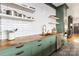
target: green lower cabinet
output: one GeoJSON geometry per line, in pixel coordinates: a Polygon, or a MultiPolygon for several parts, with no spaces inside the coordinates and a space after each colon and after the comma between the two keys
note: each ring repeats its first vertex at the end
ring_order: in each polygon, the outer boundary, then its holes
{"type": "Polygon", "coordinates": [[[43,55],[50,55],[54,50],[55,52],[55,46],[56,36],[51,36],[47,37],[43,42],[43,46],[44,44],[43,49],[43,53],[42,51],[43,55]]]}
{"type": "Polygon", "coordinates": [[[32,55],[35,56],[41,56],[42,54],[41,55],[42,49],[42,44],[39,42],[35,41],[34,43],[33,41],[32,50],[32,55]]]}
{"type": "Polygon", "coordinates": [[[53,52],[56,50],[55,44],[54,43],[50,45],[50,51],[53,52]]]}
{"type": "Polygon", "coordinates": [[[32,55],[35,56],[41,56],[41,47],[35,46],[32,48],[32,55]]]}
{"type": "Polygon", "coordinates": [[[64,44],[64,35],[62,33],[60,36],[62,43],[63,46],[64,44]]]}
{"type": "Polygon", "coordinates": [[[50,40],[47,38],[42,41],[42,46],[43,44],[42,48],[43,52],[42,50],[42,55],[48,55],[50,52],[50,40]]]}
{"type": "Polygon", "coordinates": [[[31,56],[32,54],[32,50],[31,52],[32,47],[32,43],[24,43],[24,45],[20,47],[15,49],[16,53],[15,55],[20,56],[31,56]]]}
{"type": "Polygon", "coordinates": [[[50,51],[55,51],[56,47],[55,48],[56,44],[55,46],[56,42],[56,36],[51,36],[50,39],[50,51]]]}
{"type": "Polygon", "coordinates": [[[0,56],[14,56],[15,54],[15,52],[14,47],[10,47],[2,50],[0,50],[0,56]]]}
{"type": "Polygon", "coordinates": [[[45,48],[47,49],[43,49],[42,54],[42,56],[48,56],[50,53],[50,47],[45,48]]]}
{"type": "Polygon", "coordinates": [[[56,36],[48,36],[50,37],[43,38],[40,42],[36,41],[32,43],[32,55],[37,56],[44,56],[48,55],[53,51],[55,50],[55,44],[56,36]]]}
{"type": "Polygon", "coordinates": [[[0,52],[0,56],[44,56],[48,55],[53,51],[55,50],[55,46],[56,36],[52,35],[54,36],[49,36],[40,40],[27,43],[24,43],[24,45],[17,47],[18,46],[13,46],[5,49],[1,49],[0,52]]]}
{"type": "Polygon", "coordinates": [[[32,44],[30,43],[26,44],[25,43],[24,52],[24,56],[31,56],[32,54],[32,44]]]}

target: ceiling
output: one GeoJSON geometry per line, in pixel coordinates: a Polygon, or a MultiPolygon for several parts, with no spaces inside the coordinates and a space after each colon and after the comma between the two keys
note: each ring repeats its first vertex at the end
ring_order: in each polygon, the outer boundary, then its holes
{"type": "Polygon", "coordinates": [[[70,8],[71,6],[71,4],[69,3],[51,3],[56,7],[57,7],[61,5],[66,4],[67,8],[70,8]]]}
{"type": "Polygon", "coordinates": [[[65,3],[51,3],[57,7],[65,3]]]}

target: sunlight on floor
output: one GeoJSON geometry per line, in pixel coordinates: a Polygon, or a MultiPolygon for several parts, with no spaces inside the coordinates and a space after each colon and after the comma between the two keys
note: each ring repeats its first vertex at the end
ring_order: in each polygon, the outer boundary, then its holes
{"type": "Polygon", "coordinates": [[[75,44],[76,43],[79,43],[79,39],[74,39],[75,44]]]}

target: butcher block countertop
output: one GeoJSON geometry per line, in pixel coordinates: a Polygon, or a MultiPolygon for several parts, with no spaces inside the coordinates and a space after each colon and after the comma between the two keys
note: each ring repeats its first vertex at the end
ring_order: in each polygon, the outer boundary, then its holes
{"type": "MultiPolygon", "coordinates": [[[[6,42],[2,42],[2,45],[0,42],[0,50],[2,48],[6,48],[17,45],[17,44],[24,43],[28,43],[34,41],[41,40],[46,37],[51,36],[51,35],[44,36],[40,35],[31,35],[29,36],[17,37],[13,40],[9,41],[8,39],[6,42]]],[[[54,35],[56,35],[55,33],[54,35]]]]}

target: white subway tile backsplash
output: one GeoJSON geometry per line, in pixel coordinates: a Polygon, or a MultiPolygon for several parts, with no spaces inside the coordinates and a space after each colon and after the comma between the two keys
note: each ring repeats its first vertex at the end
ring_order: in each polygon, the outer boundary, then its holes
{"type": "MultiPolygon", "coordinates": [[[[1,21],[2,30],[5,31],[5,30],[17,28],[18,30],[14,33],[15,35],[15,37],[24,36],[36,34],[38,34],[42,32],[42,25],[45,24],[47,25],[47,29],[50,30],[52,30],[50,29],[54,27],[51,27],[56,25],[52,25],[52,26],[47,23],[51,21],[51,19],[48,18],[48,16],[52,14],[55,15],[56,14],[56,10],[44,4],[39,3],[35,4],[31,3],[32,4],[27,4],[33,6],[37,9],[36,10],[35,13],[31,14],[33,13],[29,13],[24,11],[22,12],[28,16],[34,16],[35,19],[34,20],[36,21],[32,22],[22,21],[20,20],[8,19],[3,18],[1,19],[2,23],[1,21]]],[[[6,39],[7,38],[5,33],[2,34],[2,39],[6,39]]],[[[5,8],[7,7],[2,7],[5,8]]],[[[8,6],[8,8],[9,8],[9,7],[8,6]]],[[[12,8],[11,7],[11,9],[12,9],[12,8]]],[[[53,21],[54,20],[52,20],[52,21],[53,21]]]]}

